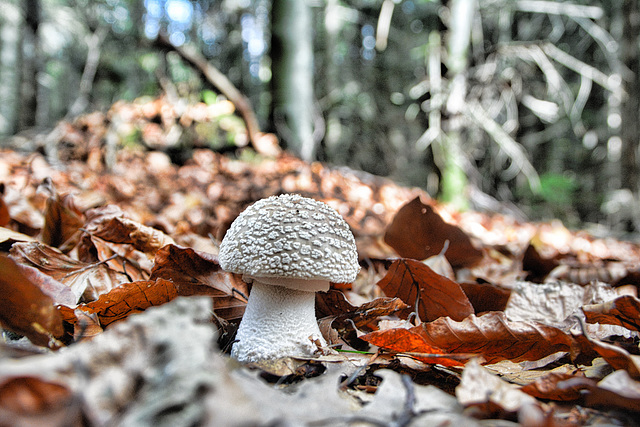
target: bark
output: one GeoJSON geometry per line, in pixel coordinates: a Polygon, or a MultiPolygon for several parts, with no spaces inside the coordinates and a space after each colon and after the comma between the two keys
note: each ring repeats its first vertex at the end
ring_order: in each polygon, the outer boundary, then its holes
{"type": "Polygon", "coordinates": [[[22,55],[21,51],[23,30],[24,22],[19,5],[15,1],[5,2],[0,18],[0,100],[0,135],[13,135],[17,129],[18,113],[19,109],[22,55]]]}
{"type": "Polygon", "coordinates": [[[461,113],[465,103],[467,82],[465,74],[467,66],[472,24],[475,10],[475,0],[451,0],[450,5],[452,19],[449,30],[447,67],[450,86],[450,93],[447,103],[447,110],[449,117],[446,136],[443,140],[444,169],[442,170],[441,197],[443,201],[451,203],[458,209],[464,209],[468,207],[468,198],[466,191],[468,180],[463,166],[464,162],[461,139],[462,126],[461,113]]]}
{"type": "Polygon", "coordinates": [[[40,44],[38,32],[41,18],[40,0],[26,0],[22,6],[26,24],[23,29],[23,49],[24,55],[22,63],[21,104],[18,122],[18,130],[29,128],[36,125],[36,121],[38,102],[38,90],[37,77],[40,66],[40,44]]]}
{"type": "MultiPolygon", "coordinates": [[[[621,129],[622,148],[621,155],[621,185],[637,194],[640,189],[638,159],[639,136],[640,128],[638,122],[638,116],[640,112],[640,84],[637,73],[632,75],[625,85],[627,96],[622,106],[621,129]]],[[[638,42],[640,38],[640,3],[636,0],[625,0],[623,7],[623,36],[620,47],[621,61],[631,70],[640,70],[640,58],[638,50],[638,42]]]]}
{"type": "Polygon", "coordinates": [[[316,143],[313,138],[314,108],[313,81],[313,55],[311,10],[306,1],[297,0],[275,0],[272,7],[272,25],[273,97],[273,115],[277,128],[284,137],[290,150],[306,161],[314,160],[316,152],[316,143]]]}

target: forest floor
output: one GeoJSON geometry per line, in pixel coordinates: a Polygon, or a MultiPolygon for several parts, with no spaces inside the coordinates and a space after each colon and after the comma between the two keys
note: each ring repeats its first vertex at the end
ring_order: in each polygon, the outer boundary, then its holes
{"type": "MultiPolygon", "coordinates": [[[[0,321],[4,330],[0,350],[0,425],[97,426],[110,425],[225,426],[248,425],[326,426],[509,425],[539,426],[640,425],[640,298],[640,245],[568,230],[560,222],[532,223],[497,214],[452,211],[432,200],[422,190],[402,187],[387,179],[318,163],[306,163],[285,153],[272,158],[255,155],[239,159],[204,148],[190,150],[177,164],[161,147],[173,132],[162,106],[119,104],[119,120],[96,113],[57,126],[55,160],[50,146],[41,153],[0,150],[0,321]],[[296,193],[326,202],[343,216],[355,235],[362,270],[353,284],[333,284],[330,291],[316,295],[316,312],[322,332],[334,351],[316,357],[283,359],[267,363],[243,365],[227,356],[250,290],[238,275],[222,271],[217,262],[218,244],[237,215],[255,200],[282,193],[296,193]],[[115,125],[136,129],[146,145],[107,151],[115,125]]],[[[172,122],[190,128],[189,114],[184,112],[172,122]]]]}

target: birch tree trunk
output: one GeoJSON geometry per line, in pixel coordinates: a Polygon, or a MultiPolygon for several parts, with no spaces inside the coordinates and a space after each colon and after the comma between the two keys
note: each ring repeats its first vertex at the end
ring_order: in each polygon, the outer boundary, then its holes
{"type": "Polygon", "coordinates": [[[273,108],[273,119],[280,137],[284,140],[291,151],[307,161],[314,160],[316,151],[316,144],[313,138],[314,106],[313,83],[313,55],[311,10],[305,0],[274,0],[272,7],[272,32],[273,108]]]}

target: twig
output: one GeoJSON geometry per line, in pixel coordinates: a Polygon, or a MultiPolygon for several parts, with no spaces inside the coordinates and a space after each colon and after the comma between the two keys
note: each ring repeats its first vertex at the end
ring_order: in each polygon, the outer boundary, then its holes
{"type": "Polygon", "coordinates": [[[564,15],[572,17],[578,17],[594,19],[601,19],[604,13],[602,7],[581,5],[565,2],[552,1],[534,0],[519,0],[515,2],[515,8],[520,11],[527,12],[552,14],[557,15],[564,15]]]}
{"type": "Polygon", "coordinates": [[[186,61],[198,69],[205,78],[235,105],[246,126],[249,138],[255,150],[260,153],[268,155],[273,153],[264,151],[259,141],[263,134],[260,129],[260,126],[256,115],[249,101],[218,68],[209,63],[203,55],[194,48],[189,46],[176,46],[171,43],[167,37],[163,35],[159,35],[155,42],[159,47],[172,50],[176,52],[186,61]]]}

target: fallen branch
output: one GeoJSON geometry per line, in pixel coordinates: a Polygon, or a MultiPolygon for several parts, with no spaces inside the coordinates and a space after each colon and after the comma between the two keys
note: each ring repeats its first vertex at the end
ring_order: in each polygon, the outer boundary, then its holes
{"type": "Polygon", "coordinates": [[[205,57],[193,47],[189,46],[176,46],[171,43],[167,37],[163,35],[159,35],[155,42],[158,47],[174,51],[179,54],[181,58],[199,70],[209,83],[219,90],[226,98],[234,104],[245,124],[247,129],[249,139],[254,149],[260,154],[272,156],[276,155],[281,151],[278,145],[275,135],[262,133],[260,126],[256,115],[249,101],[221,71],[207,61],[205,57]]]}

